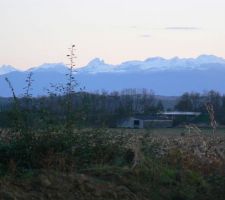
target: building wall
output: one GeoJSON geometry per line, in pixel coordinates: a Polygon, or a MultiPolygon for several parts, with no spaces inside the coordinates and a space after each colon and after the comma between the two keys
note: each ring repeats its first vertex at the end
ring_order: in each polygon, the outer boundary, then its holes
{"type": "Polygon", "coordinates": [[[123,121],[117,125],[119,126],[117,127],[124,128],[143,128],[144,126],[143,120],[131,117],[131,118],[128,119],[123,121]],[[139,124],[138,127],[134,127],[136,126],[134,124],[135,120],[139,120],[139,124]]]}
{"type": "Polygon", "coordinates": [[[173,121],[171,120],[145,120],[144,122],[144,126],[142,127],[147,128],[169,128],[173,126],[173,121]]]}
{"type": "Polygon", "coordinates": [[[147,128],[167,128],[172,127],[173,123],[173,121],[171,120],[144,120],[131,117],[131,118],[128,119],[123,121],[122,123],[118,124],[118,127],[123,128],[140,128],[138,129],[147,128]],[[139,125],[138,126],[136,125],[135,127],[134,123],[136,119],[137,120],[139,121],[139,125]]]}

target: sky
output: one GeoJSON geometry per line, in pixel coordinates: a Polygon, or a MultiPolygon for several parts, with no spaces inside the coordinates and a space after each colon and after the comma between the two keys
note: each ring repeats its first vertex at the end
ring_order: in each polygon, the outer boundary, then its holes
{"type": "Polygon", "coordinates": [[[213,54],[218,56],[225,57],[225,0],[112,0],[0,0],[0,65],[7,64],[12,65],[20,69],[25,69],[47,63],[67,62],[66,56],[68,49],[72,44],[76,44],[76,64],[78,67],[86,65],[89,61],[96,57],[104,59],[106,63],[117,64],[129,60],[143,60],[150,57],[159,56],[170,58],[175,56],[184,57],[195,57],[201,54],[213,54]]]}

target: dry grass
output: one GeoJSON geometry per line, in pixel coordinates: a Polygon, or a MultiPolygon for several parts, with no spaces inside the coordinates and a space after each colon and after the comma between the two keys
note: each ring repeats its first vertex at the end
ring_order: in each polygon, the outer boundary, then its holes
{"type": "MultiPolygon", "coordinates": [[[[29,186],[31,191],[35,191],[37,199],[139,199],[170,199],[174,199],[174,193],[176,193],[178,199],[193,199],[192,196],[197,198],[199,196],[204,197],[205,192],[210,188],[208,192],[211,196],[207,200],[214,196],[215,191],[222,197],[224,197],[223,186],[219,185],[217,190],[217,182],[210,182],[209,178],[212,177],[216,179],[225,177],[225,137],[224,130],[217,130],[217,134],[213,136],[210,131],[201,130],[196,132],[196,128],[188,130],[179,128],[181,129],[157,129],[151,130],[117,129],[109,129],[99,130],[93,129],[75,130],[73,135],[69,138],[68,143],[73,138],[79,139],[74,141],[62,151],[55,151],[48,146],[44,145],[47,150],[39,154],[38,161],[39,168],[33,171],[38,173],[38,177],[31,176],[27,181],[23,180],[24,185],[20,183],[15,187],[14,179],[8,181],[9,185],[0,190],[0,197],[9,195],[13,198],[30,199],[33,193],[25,193],[25,187],[29,186]],[[127,153],[129,153],[129,159],[127,159],[127,153]],[[117,163],[118,159],[123,162],[117,163]],[[43,195],[53,195],[47,197],[43,195]],[[151,196],[153,193],[155,197],[151,196]],[[190,191],[186,190],[187,187],[190,191]]],[[[17,163],[13,160],[9,160],[8,166],[10,174],[16,174],[18,168],[17,163]]],[[[9,130],[1,130],[0,141],[10,141],[11,134],[9,130]]],[[[61,141],[57,139],[58,134],[52,133],[44,137],[51,137],[56,144],[57,149],[61,141]]],[[[46,144],[46,140],[39,135],[36,139],[39,139],[46,144]]],[[[29,170],[28,175],[34,172],[29,170]]],[[[218,179],[223,185],[224,181],[218,179]]],[[[0,186],[4,181],[0,180],[0,186]]],[[[222,199],[218,197],[214,199],[222,199]]]]}
{"type": "Polygon", "coordinates": [[[134,154],[133,167],[134,168],[142,162],[143,157],[141,149],[143,141],[147,145],[153,147],[152,151],[155,156],[159,158],[166,157],[180,159],[177,157],[181,157],[184,167],[198,169],[205,169],[206,173],[213,170],[219,170],[225,174],[225,154],[225,133],[224,129],[217,130],[217,135],[212,135],[211,130],[201,130],[201,132],[195,128],[190,130],[180,129],[162,129],[146,130],[122,129],[112,129],[107,132],[113,132],[115,136],[119,133],[123,136],[124,144],[128,149],[132,150],[134,154]]]}

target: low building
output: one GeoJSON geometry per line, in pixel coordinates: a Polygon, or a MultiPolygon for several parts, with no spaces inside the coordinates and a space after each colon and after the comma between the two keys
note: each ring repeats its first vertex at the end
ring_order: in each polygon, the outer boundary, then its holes
{"type": "Polygon", "coordinates": [[[122,128],[135,128],[139,129],[146,128],[169,128],[173,126],[177,119],[181,118],[185,121],[188,122],[202,114],[199,112],[183,112],[175,111],[173,112],[162,112],[155,115],[146,116],[140,115],[142,116],[137,116],[131,117],[121,120],[117,123],[117,127],[122,128]]]}
{"type": "Polygon", "coordinates": [[[172,111],[168,112],[164,112],[158,113],[158,115],[165,116],[171,119],[175,119],[174,118],[179,116],[183,116],[188,118],[188,117],[192,118],[190,117],[196,117],[202,114],[200,113],[202,112],[187,112],[175,111],[172,111]]]}
{"type": "Polygon", "coordinates": [[[122,128],[135,128],[139,129],[146,128],[167,128],[172,127],[173,123],[173,120],[168,119],[164,119],[160,117],[146,116],[140,116],[138,117],[132,117],[125,119],[124,119],[119,122],[118,121],[117,127],[122,128]]]}
{"type": "Polygon", "coordinates": [[[122,128],[141,128],[145,127],[143,125],[143,120],[140,119],[135,117],[128,117],[130,118],[120,120],[117,124],[117,127],[122,128]]]}

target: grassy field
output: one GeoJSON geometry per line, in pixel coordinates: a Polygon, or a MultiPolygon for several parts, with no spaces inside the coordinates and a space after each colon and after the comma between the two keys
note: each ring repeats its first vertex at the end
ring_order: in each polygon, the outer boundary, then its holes
{"type": "Polygon", "coordinates": [[[202,129],[202,133],[189,132],[182,128],[170,128],[168,129],[152,129],[148,130],[134,129],[80,129],[68,134],[60,131],[56,133],[35,133],[30,132],[31,135],[20,136],[19,133],[13,133],[9,130],[2,130],[0,140],[0,199],[50,199],[58,200],[62,199],[101,200],[115,200],[119,199],[128,200],[192,200],[196,199],[201,200],[225,200],[225,138],[224,129],[219,129],[215,135],[212,135],[210,129],[202,129]]]}
{"type": "MultiPolygon", "coordinates": [[[[144,129],[109,129],[105,129],[110,132],[120,133],[124,133],[141,134],[150,134],[154,136],[160,135],[161,136],[180,136],[184,134],[188,135],[189,134],[189,130],[187,128],[183,127],[181,128],[162,128],[144,129]]],[[[212,129],[210,128],[200,128],[201,132],[201,134],[210,136],[211,134],[212,136],[212,129]]],[[[225,136],[225,128],[218,128],[215,135],[218,136],[225,136]]],[[[191,130],[191,134],[196,134],[196,131],[191,130]]]]}

